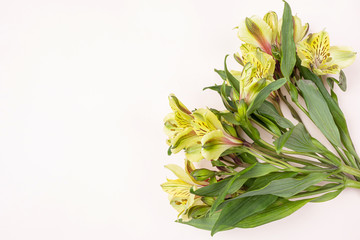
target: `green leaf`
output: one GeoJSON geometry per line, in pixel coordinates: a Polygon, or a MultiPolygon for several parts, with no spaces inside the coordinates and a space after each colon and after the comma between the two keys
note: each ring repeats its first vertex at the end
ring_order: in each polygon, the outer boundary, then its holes
{"type": "Polygon", "coordinates": [[[294,126],[291,121],[281,116],[280,115],[277,111],[275,107],[269,102],[268,101],[264,101],[262,105],[257,109],[257,112],[261,115],[265,116],[275,122],[279,127],[284,128],[290,128],[294,126]]]}
{"type": "Polygon", "coordinates": [[[280,136],[282,133],[278,126],[270,120],[267,118],[259,114],[253,113],[263,124],[268,129],[277,136],[280,136]]]}
{"type": "Polygon", "coordinates": [[[269,184],[271,182],[275,180],[287,178],[291,178],[297,175],[297,173],[295,172],[273,172],[261,177],[256,178],[256,179],[253,183],[249,188],[248,191],[250,191],[262,188],[269,184]]]}
{"type": "Polygon", "coordinates": [[[281,66],[280,64],[281,71],[284,77],[288,80],[290,80],[290,76],[292,72],[296,62],[296,48],[294,40],[293,19],[291,9],[288,3],[284,1],[284,10],[282,19],[281,36],[281,50],[282,54],[281,59],[281,66]]]}
{"type": "MultiPolygon", "coordinates": [[[[218,213],[215,213],[211,216],[207,216],[202,218],[196,219],[192,219],[189,221],[184,221],[181,219],[177,220],[176,222],[188,225],[201,229],[210,231],[213,227],[215,223],[219,217],[220,216],[220,212],[216,212],[218,213]]],[[[229,229],[231,229],[230,227],[229,229]]]]}
{"type": "Polygon", "coordinates": [[[224,63],[224,67],[225,69],[226,79],[227,79],[229,83],[236,92],[237,94],[238,95],[240,91],[240,84],[238,80],[228,71],[227,67],[226,60],[228,56],[227,54],[225,57],[224,63]]]}
{"type": "MultiPolygon", "coordinates": [[[[235,181],[236,180],[243,174],[251,170],[255,165],[255,164],[239,172],[231,178],[228,182],[225,187],[220,190],[219,194],[211,208],[209,214],[212,215],[217,209],[219,205],[223,202],[225,198],[235,181]]],[[[245,183],[247,179],[240,179],[240,183],[244,184],[245,183]]]]}
{"type": "Polygon", "coordinates": [[[311,200],[312,199],[308,199],[296,201],[289,201],[281,199],[276,202],[267,208],[263,211],[256,214],[250,216],[244,219],[237,224],[236,227],[243,228],[252,228],[272,222],[281,219],[290,215],[299,209],[311,200]]]}
{"type": "Polygon", "coordinates": [[[226,74],[224,70],[220,70],[214,69],[215,72],[218,73],[218,74],[222,79],[226,81],[227,77],[226,79],[226,74]]]}
{"type": "Polygon", "coordinates": [[[337,191],[327,193],[315,198],[316,199],[311,200],[311,202],[315,202],[317,203],[321,202],[325,202],[333,199],[337,197],[343,190],[344,189],[338,189],[340,190],[335,190],[337,191]]]}
{"type": "Polygon", "coordinates": [[[169,156],[173,153],[171,152],[172,146],[170,145],[167,151],[168,156],[169,156]]]}
{"type": "Polygon", "coordinates": [[[286,143],[292,134],[292,133],[294,129],[295,128],[291,128],[291,129],[283,134],[277,139],[274,142],[276,152],[279,154],[286,143]]]}
{"type": "Polygon", "coordinates": [[[312,120],[329,141],[337,146],[341,146],[340,134],[330,111],[326,102],[320,92],[316,86],[312,81],[306,80],[298,80],[298,86],[302,92],[307,106],[308,111],[312,120]]]}
{"type": "Polygon", "coordinates": [[[288,198],[302,191],[310,186],[318,183],[322,181],[330,175],[326,173],[312,173],[300,179],[288,178],[283,179],[275,180],[271,182],[263,188],[247,192],[235,198],[228,200],[230,201],[241,198],[252,196],[272,194],[281,197],[288,198]]]}
{"type": "Polygon", "coordinates": [[[220,192],[226,185],[230,180],[233,177],[229,177],[220,181],[198,189],[195,191],[194,192],[191,188],[190,192],[196,195],[200,196],[213,197],[218,196],[220,192]]]}
{"type": "Polygon", "coordinates": [[[331,89],[331,96],[334,100],[337,104],[338,102],[338,98],[335,92],[331,89]]]}
{"type": "Polygon", "coordinates": [[[241,152],[240,156],[243,162],[251,164],[256,163],[257,161],[256,157],[255,157],[252,155],[246,152],[242,153],[241,152]]]}
{"type": "Polygon", "coordinates": [[[333,90],[334,84],[334,82],[338,83],[338,82],[335,78],[331,77],[327,77],[327,79],[326,80],[331,90],[332,88],[333,90]]]}
{"type": "Polygon", "coordinates": [[[252,169],[245,173],[238,178],[243,179],[255,178],[263,176],[273,172],[276,172],[280,170],[279,168],[273,166],[273,165],[266,163],[256,163],[252,169]]]}
{"type": "MultiPolygon", "coordinates": [[[[217,210],[218,206],[224,201],[226,195],[229,194],[233,193],[239,189],[240,189],[243,184],[250,178],[254,178],[258,177],[263,176],[269,173],[279,171],[279,169],[275,167],[270,164],[262,163],[256,163],[239,172],[228,181],[225,186],[223,185],[221,189],[218,193],[218,197],[215,201],[210,211],[210,214],[217,210]]],[[[202,189],[201,187],[199,190],[195,191],[196,195],[198,191],[202,189]]]]}
{"type": "MultiPolygon", "coordinates": [[[[215,86],[211,86],[203,88],[203,90],[207,90],[208,89],[218,92],[219,94],[221,93],[221,89],[222,85],[213,85],[215,86]]],[[[225,91],[227,96],[230,96],[231,88],[231,86],[227,86],[226,84],[225,91]]]]}
{"type": "Polygon", "coordinates": [[[306,79],[308,79],[314,82],[323,96],[329,108],[337,126],[338,126],[341,138],[341,140],[344,146],[349,150],[352,155],[359,159],[359,158],[352,143],[343,112],[342,112],[337,103],[331,96],[328,92],[324,85],[322,80],[315,74],[308,69],[302,66],[301,65],[301,61],[298,57],[297,60],[297,66],[300,71],[302,76],[306,79]]]}
{"type": "Polygon", "coordinates": [[[318,148],[313,144],[311,136],[309,134],[302,123],[299,123],[293,128],[292,133],[288,139],[285,144],[285,147],[293,150],[299,152],[305,152],[303,153],[310,152],[318,152],[320,148],[318,148]]]}
{"type": "Polygon", "coordinates": [[[345,74],[342,69],[340,72],[339,78],[339,82],[338,85],[342,91],[346,91],[347,87],[347,83],[345,74]]]}
{"type": "Polygon", "coordinates": [[[232,112],[229,112],[225,113],[220,113],[220,117],[221,116],[227,121],[230,123],[234,124],[235,125],[240,125],[240,122],[236,120],[236,119],[233,113],[232,112]]]}
{"type": "Polygon", "coordinates": [[[294,84],[290,82],[289,81],[289,85],[290,89],[289,90],[292,101],[296,103],[297,101],[298,103],[298,91],[294,84]]]}
{"type": "MultiPolygon", "coordinates": [[[[231,176],[220,181],[198,189],[196,191],[190,190],[190,192],[196,195],[201,196],[210,197],[214,197],[219,196],[221,192],[234,177],[235,176],[231,176]]],[[[228,190],[227,194],[232,194],[236,192],[236,191],[240,189],[246,180],[241,178],[235,178],[231,186],[228,190]]]]}
{"type": "Polygon", "coordinates": [[[213,227],[211,233],[212,237],[216,233],[220,231],[227,230],[235,225],[245,218],[252,215],[256,213],[264,210],[270,205],[276,201],[277,197],[272,195],[265,195],[263,196],[255,196],[243,199],[238,199],[235,201],[228,203],[222,210],[219,217],[213,227]]]}
{"type": "Polygon", "coordinates": [[[286,83],[286,79],[284,78],[282,78],[272,82],[261,90],[249,106],[247,110],[247,116],[249,116],[262,105],[267,98],[271,93],[272,92],[280,88],[286,83]]]}
{"type": "Polygon", "coordinates": [[[226,92],[226,88],[227,86],[225,81],[224,81],[221,88],[220,92],[220,96],[221,96],[224,106],[230,111],[235,111],[236,109],[235,104],[230,100],[229,99],[229,94],[228,96],[226,92]]]}

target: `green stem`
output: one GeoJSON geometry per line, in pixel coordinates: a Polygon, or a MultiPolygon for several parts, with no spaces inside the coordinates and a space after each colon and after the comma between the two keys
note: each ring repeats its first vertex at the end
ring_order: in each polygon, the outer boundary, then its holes
{"type": "Polygon", "coordinates": [[[360,182],[359,182],[352,180],[346,179],[345,184],[346,187],[356,188],[360,189],[360,182]]]}
{"type": "MultiPolygon", "coordinates": [[[[310,160],[299,158],[292,156],[282,154],[278,154],[274,152],[268,150],[256,145],[253,145],[253,148],[254,147],[261,151],[271,155],[274,157],[280,157],[287,160],[288,161],[298,163],[305,165],[321,166],[326,167],[332,167],[334,166],[331,161],[330,161],[326,159],[324,160],[323,158],[319,157],[320,159],[327,163],[327,164],[316,162],[310,160]]],[[[302,153],[301,153],[301,155],[307,155],[302,153]]],[[[312,154],[311,156],[313,157],[312,154]]]]}
{"type": "Polygon", "coordinates": [[[354,168],[346,165],[342,165],[341,167],[340,165],[340,170],[345,173],[347,173],[357,177],[360,177],[360,170],[354,168]]]}

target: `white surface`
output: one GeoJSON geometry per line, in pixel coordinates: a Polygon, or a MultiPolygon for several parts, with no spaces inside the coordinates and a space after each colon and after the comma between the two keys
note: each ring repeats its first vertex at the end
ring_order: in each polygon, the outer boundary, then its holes
{"type": "MultiPolygon", "coordinates": [[[[170,111],[166,96],[172,91],[190,108],[210,106],[221,108],[221,101],[213,92],[202,92],[201,88],[220,82],[212,68],[222,68],[224,55],[237,51],[240,43],[233,28],[246,16],[265,14],[268,10],[275,10],[281,16],[283,5],[282,1],[183,1],[156,0],[152,1],[89,1],[83,0],[47,1],[14,1],[0,2],[0,215],[0,239],[7,240],[140,239],[211,239],[208,232],[175,223],[176,215],[159,185],[170,175],[162,166],[168,163],[182,164],[183,155],[167,157],[165,139],[162,129],[162,118],[170,111]]],[[[360,191],[346,190],[335,200],[322,204],[310,204],[286,219],[254,229],[240,229],[217,234],[213,239],[281,240],[358,238],[360,191]]],[[[293,10],[304,21],[310,22],[311,30],[315,32],[326,28],[330,34],[332,44],[348,45],[360,52],[359,2],[355,0],[329,1],[302,1],[288,0],[293,10]]],[[[349,88],[346,94],[339,93],[340,102],[356,145],[360,150],[360,110],[360,59],[346,70],[349,88]]]]}

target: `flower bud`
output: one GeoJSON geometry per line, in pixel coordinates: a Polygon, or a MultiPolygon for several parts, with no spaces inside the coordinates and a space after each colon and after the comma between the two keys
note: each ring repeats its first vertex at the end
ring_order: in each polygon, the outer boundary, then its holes
{"type": "Polygon", "coordinates": [[[241,122],[242,121],[245,119],[246,119],[247,105],[244,100],[243,98],[238,104],[238,111],[236,115],[239,119],[236,119],[241,122]]]}
{"type": "Polygon", "coordinates": [[[263,19],[269,26],[272,30],[273,34],[272,35],[272,44],[273,44],[277,41],[278,35],[278,17],[276,13],[272,11],[270,11],[265,15],[263,19]]]}
{"type": "Polygon", "coordinates": [[[191,218],[196,219],[204,217],[206,215],[210,208],[209,206],[195,206],[189,210],[189,214],[188,214],[191,218]]]}
{"type": "Polygon", "coordinates": [[[215,201],[215,198],[211,197],[203,197],[201,198],[202,202],[203,202],[209,206],[212,206],[215,201]]]}
{"type": "Polygon", "coordinates": [[[200,168],[202,169],[197,169],[192,172],[191,171],[191,176],[195,178],[195,180],[199,181],[203,181],[208,179],[214,176],[215,174],[214,172],[210,170],[205,168],[200,168]]]}

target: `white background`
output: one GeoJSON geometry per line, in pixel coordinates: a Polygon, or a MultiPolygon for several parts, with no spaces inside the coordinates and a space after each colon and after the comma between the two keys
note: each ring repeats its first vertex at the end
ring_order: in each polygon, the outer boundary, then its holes
{"type": "MultiPolygon", "coordinates": [[[[0,240],[117,239],[211,239],[208,232],[175,223],[176,213],[168,203],[167,196],[159,186],[168,177],[174,177],[162,167],[170,162],[182,165],[183,155],[168,157],[166,153],[167,147],[162,129],[162,118],[170,111],[167,100],[168,93],[174,93],[191,109],[207,106],[221,108],[221,103],[217,95],[209,91],[202,92],[202,87],[221,83],[212,68],[222,68],[224,56],[236,52],[240,44],[233,29],[247,16],[258,15],[262,16],[271,9],[282,15],[283,1],[252,1],[130,0],[100,0],[24,1],[0,1],[0,240]]],[[[335,200],[320,204],[309,204],[288,218],[254,229],[238,229],[217,234],[214,239],[278,240],[359,238],[360,190],[347,189],[335,200]]],[[[294,13],[311,25],[311,31],[317,32],[325,28],[329,32],[332,45],[350,45],[360,53],[360,3],[356,0],[343,0],[339,1],[289,0],[294,13]]],[[[360,93],[360,60],[345,70],[349,87],[346,94],[337,91],[356,146],[360,150],[360,93]]],[[[231,61],[230,66],[237,66],[231,61]]]]}

